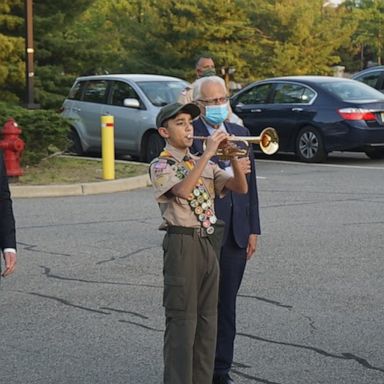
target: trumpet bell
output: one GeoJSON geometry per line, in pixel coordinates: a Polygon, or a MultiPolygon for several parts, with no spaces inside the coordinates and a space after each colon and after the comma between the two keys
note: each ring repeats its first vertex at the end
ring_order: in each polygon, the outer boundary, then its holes
{"type": "Polygon", "coordinates": [[[279,139],[276,131],[274,128],[268,127],[270,128],[266,128],[261,132],[259,142],[260,149],[266,154],[271,155],[277,152],[279,148],[279,139]]]}

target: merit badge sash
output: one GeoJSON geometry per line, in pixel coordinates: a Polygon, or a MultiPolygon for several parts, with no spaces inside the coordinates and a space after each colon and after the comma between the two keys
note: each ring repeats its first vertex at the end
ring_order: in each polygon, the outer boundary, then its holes
{"type": "MultiPolygon", "coordinates": [[[[213,234],[215,230],[213,226],[217,221],[217,218],[214,213],[213,208],[213,201],[201,177],[200,177],[197,184],[188,198],[189,205],[196,216],[201,226],[206,230],[207,234],[213,234]]],[[[194,160],[186,155],[182,163],[179,163],[176,172],[176,176],[181,180],[194,168],[194,160]]],[[[165,150],[160,155],[160,157],[172,157],[172,155],[169,151],[165,150]]]]}

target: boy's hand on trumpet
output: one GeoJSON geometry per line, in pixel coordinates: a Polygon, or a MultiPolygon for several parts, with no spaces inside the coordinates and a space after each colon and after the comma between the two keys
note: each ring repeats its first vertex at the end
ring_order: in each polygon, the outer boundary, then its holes
{"type": "Polygon", "coordinates": [[[251,171],[251,162],[248,156],[246,157],[237,158],[236,160],[238,164],[240,171],[245,174],[249,174],[251,171]]]}
{"type": "Polygon", "coordinates": [[[207,154],[211,157],[215,156],[218,149],[220,147],[226,142],[229,136],[226,132],[220,130],[216,130],[211,136],[207,137],[205,152],[207,154]]]}

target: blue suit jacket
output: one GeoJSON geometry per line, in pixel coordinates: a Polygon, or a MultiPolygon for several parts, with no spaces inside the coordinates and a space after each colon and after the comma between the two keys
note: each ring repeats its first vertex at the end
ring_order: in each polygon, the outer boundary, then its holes
{"type": "Polygon", "coordinates": [[[5,248],[16,248],[15,229],[15,224],[13,212],[12,207],[12,202],[10,196],[8,181],[4,164],[2,152],[0,150],[0,249],[2,250],[5,248]]]}
{"type": "MultiPolygon", "coordinates": [[[[225,222],[225,229],[223,243],[227,240],[229,228],[232,228],[234,240],[239,248],[246,248],[248,243],[249,234],[260,234],[260,225],[258,197],[256,179],[256,174],[254,158],[252,150],[250,151],[251,169],[251,173],[247,175],[248,187],[248,194],[241,194],[229,191],[224,198],[215,198],[215,209],[217,217],[225,222]]],[[[247,128],[226,121],[225,126],[228,133],[237,136],[249,136],[249,132],[247,128]]],[[[200,118],[193,122],[194,130],[194,135],[199,136],[209,136],[208,128],[200,118]]],[[[195,140],[190,152],[201,154],[203,151],[203,142],[200,140],[195,140]]],[[[224,163],[216,156],[211,159],[223,169],[224,163]]]]}

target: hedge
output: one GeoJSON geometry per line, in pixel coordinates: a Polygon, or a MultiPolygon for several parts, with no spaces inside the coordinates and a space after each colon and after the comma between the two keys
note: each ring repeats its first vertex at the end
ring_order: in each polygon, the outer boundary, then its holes
{"type": "Polygon", "coordinates": [[[22,166],[38,164],[44,158],[56,152],[65,151],[69,145],[68,137],[70,128],[68,122],[61,117],[58,113],[52,110],[32,109],[26,109],[16,105],[12,105],[0,102],[0,139],[3,139],[2,130],[5,123],[10,117],[14,119],[22,131],[21,137],[25,142],[26,146],[22,156],[22,166]]]}

